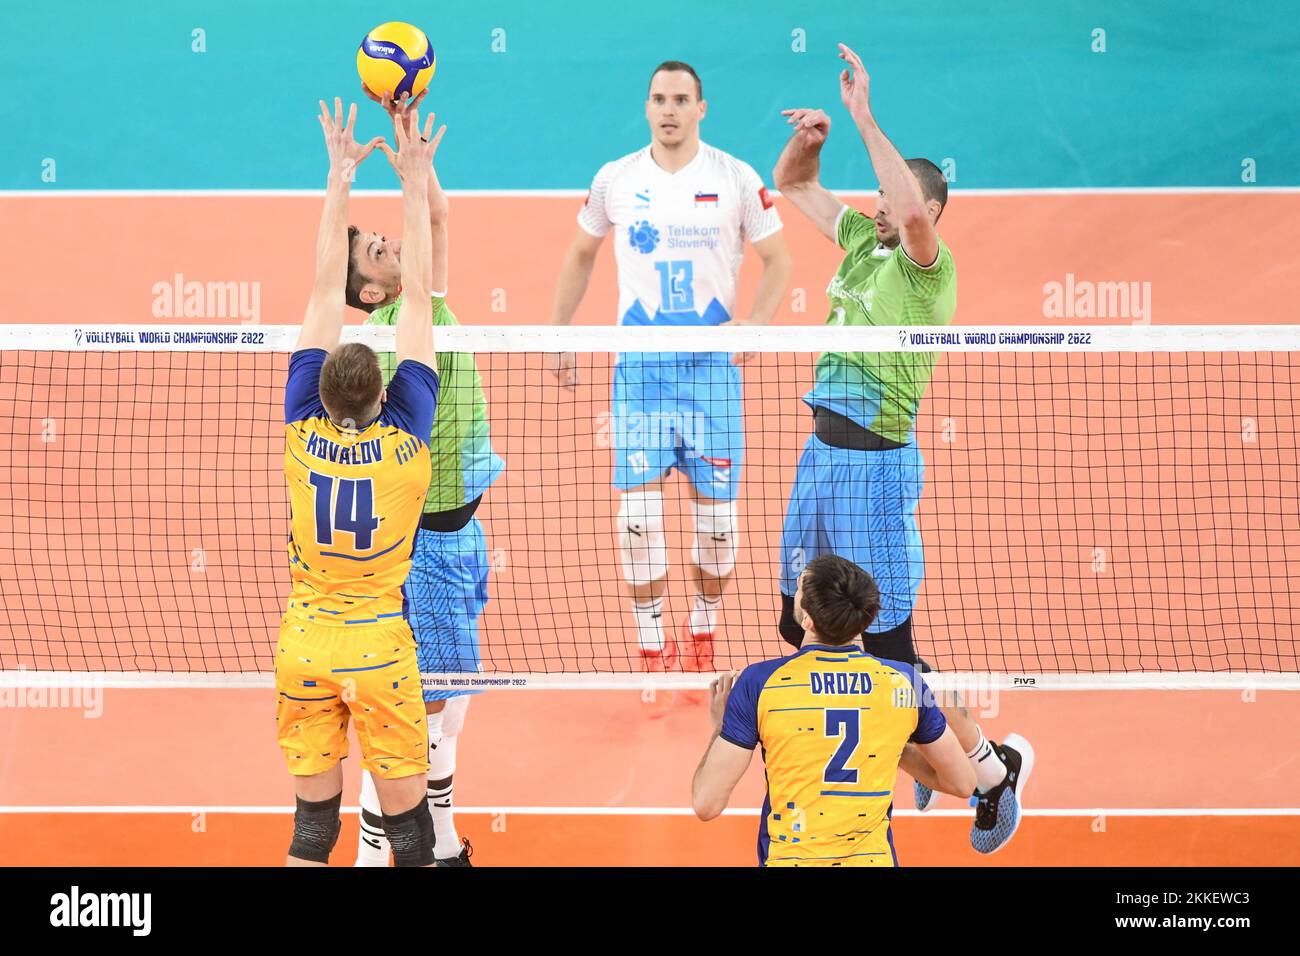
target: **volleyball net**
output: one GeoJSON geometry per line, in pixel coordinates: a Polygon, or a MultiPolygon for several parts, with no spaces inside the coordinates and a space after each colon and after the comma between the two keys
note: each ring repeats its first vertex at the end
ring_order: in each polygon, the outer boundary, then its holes
{"type": "MultiPolygon", "coordinates": [[[[1300,327],[800,328],[461,327],[436,330],[438,350],[472,354],[482,381],[493,446],[505,465],[476,512],[485,529],[490,599],[479,619],[482,673],[425,675],[442,686],[570,688],[704,685],[708,674],[642,674],[616,525],[615,454],[638,448],[623,468],[656,479],[665,460],[677,463],[663,489],[668,576],[664,625],[675,635],[690,606],[693,540],[688,473],[736,482],[736,557],[715,640],[715,668],[722,671],[790,651],[779,635],[782,530],[799,459],[814,424],[806,402],[819,358],[831,378],[932,376],[916,417],[914,439],[926,465],[918,510],[925,569],[913,616],[917,652],[944,673],[991,675],[1005,688],[1300,687],[1297,635],[1300,575],[1300,327]],[[548,355],[574,351],[580,382],[566,390],[548,372],[548,355]],[[729,368],[739,369],[743,399],[725,388],[729,368]]],[[[270,686],[275,640],[289,590],[282,392],[297,327],[9,326],[0,331],[0,667],[5,682],[59,684],[83,675],[126,686],[270,686]]],[[[393,329],[348,327],[343,338],[391,351],[393,329]]],[[[870,503],[839,501],[840,513],[870,503]]],[[[464,399],[444,388],[441,402],[464,399]]]]}

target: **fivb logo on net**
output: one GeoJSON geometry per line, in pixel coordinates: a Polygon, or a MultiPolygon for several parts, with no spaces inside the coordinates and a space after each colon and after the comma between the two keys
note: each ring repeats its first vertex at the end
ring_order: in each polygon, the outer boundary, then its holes
{"type": "Polygon", "coordinates": [[[103,715],[104,682],[102,676],[92,673],[69,672],[59,675],[58,686],[52,686],[37,678],[23,665],[16,670],[6,674],[0,684],[0,710],[15,709],[80,709],[86,719],[97,719],[103,715]]]}

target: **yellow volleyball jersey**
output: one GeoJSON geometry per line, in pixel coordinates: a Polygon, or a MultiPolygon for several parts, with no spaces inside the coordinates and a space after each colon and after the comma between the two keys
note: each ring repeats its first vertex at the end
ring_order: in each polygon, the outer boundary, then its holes
{"type": "Polygon", "coordinates": [[[437,403],[438,374],[420,362],[403,361],[387,387],[387,397],[376,420],[357,430],[345,430],[332,423],[320,400],[318,379],[328,352],[320,348],[295,352],[291,358],[285,396],[286,424],[285,473],[291,500],[291,531],[288,549],[293,584],[288,611],[319,623],[374,624],[405,616],[404,588],[431,474],[428,440],[437,403]]]}
{"type": "Polygon", "coordinates": [[[761,865],[897,866],[890,823],[894,782],[905,743],[930,743],[942,736],[947,724],[922,678],[907,664],[873,658],[857,646],[807,645],[792,656],[751,664],[738,677],[726,706],[721,738],[746,749],[763,748],[768,787],[759,834],[759,859],[761,865]]]}

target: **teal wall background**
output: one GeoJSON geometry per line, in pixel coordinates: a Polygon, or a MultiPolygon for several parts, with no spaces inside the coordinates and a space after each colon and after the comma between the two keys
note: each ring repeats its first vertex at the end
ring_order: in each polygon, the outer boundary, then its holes
{"type": "MultiPolygon", "coordinates": [[[[671,0],[639,5],[606,0],[450,2],[197,2],[154,0],[35,4],[6,0],[0,19],[0,189],[318,188],[325,172],[315,105],[321,97],[358,95],[354,49],[368,28],[387,19],[408,19],[428,31],[440,60],[429,100],[450,128],[439,165],[447,186],[460,189],[583,188],[601,163],[648,141],[642,108],[649,71],[663,58],[685,58],[701,72],[710,109],[704,138],[748,161],[767,177],[786,136],[779,109],[803,104],[828,107],[837,123],[825,155],[824,180],[835,189],[874,187],[867,159],[838,100],[836,42],[843,39],[861,53],[871,73],[876,114],[904,154],[956,161],[956,187],[1240,186],[1242,159],[1255,159],[1259,185],[1300,185],[1300,10],[1285,0],[1252,3],[929,0],[925,3],[671,0]],[[57,161],[58,183],[47,187],[39,178],[44,157],[57,161]],[[191,30],[206,30],[207,53],[191,52],[191,30]],[[1093,28],[1106,30],[1106,53],[1091,52],[1093,28]],[[795,29],[805,30],[807,53],[791,52],[795,29]],[[492,52],[493,29],[505,30],[506,53],[492,52]]],[[[393,187],[392,173],[381,160],[362,167],[361,188],[393,187]]],[[[381,135],[387,127],[378,108],[363,102],[362,134],[381,135]]]]}

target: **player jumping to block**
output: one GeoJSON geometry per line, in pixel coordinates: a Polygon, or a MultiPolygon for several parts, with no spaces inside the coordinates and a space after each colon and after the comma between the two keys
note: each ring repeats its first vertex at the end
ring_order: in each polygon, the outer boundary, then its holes
{"type": "MultiPolygon", "coordinates": [[[[864,636],[867,652],[883,659],[917,663],[912,637],[912,613],[924,568],[917,516],[925,465],[912,433],[917,410],[937,360],[937,353],[826,353],[818,358],[813,389],[804,397],[814,414],[814,428],[800,459],[784,525],[781,547],[782,637],[798,648],[804,633],[793,613],[793,595],[802,563],[827,551],[852,559],[870,572],[882,591],[881,613],[864,636]]],[[[847,207],[818,182],[819,155],[830,129],[830,118],[819,109],[784,110],[794,130],[773,174],[778,189],[826,235],[843,249],[846,255],[828,288],[831,325],[949,325],[956,307],[956,279],[952,255],[934,228],[947,201],[947,184],[940,170],[927,159],[904,160],[877,124],[869,105],[869,77],[857,55],[841,43],[841,96],[865,143],[880,186],[874,220],[847,207]]],[[[978,804],[970,841],[977,852],[993,853],[1010,839],[1020,821],[1020,797],[1034,762],[1033,750],[1021,736],[1011,734],[1001,746],[988,741],[958,698],[943,711],[976,769],[978,804]]],[[[908,753],[901,764],[917,780],[917,808],[926,810],[933,798],[932,773],[916,753],[908,753]]]]}
{"type": "MultiPolygon", "coordinates": [[[[654,69],[645,108],[652,144],[600,168],[578,218],[580,229],[565,258],[555,293],[553,322],[568,325],[584,296],[603,237],[613,231],[619,288],[618,318],[621,325],[670,326],[764,325],[774,316],[792,270],[778,215],[757,173],[750,166],[700,140],[699,127],[707,108],[698,74],[686,63],[668,60],[654,69]],[[738,274],[746,238],[764,265],[755,303],[747,321],[733,320],[738,274]]],[[[689,480],[695,537],[692,552],[693,604],[681,631],[680,665],[686,671],[710,671],[721,600],[734,569],[739,539],[737,497],[743,453],[742,402],[740,372],[727,353],[643,353],[621,354],[615,370],[613,394],[615,485],[621,494],[617,528],[625,579],[629,587],[642,665],[646,671],[672,671],[679,657],[678,643],[662,623],[668,556],[664,532],[663,481],[674,467],[689,480]]],[[[567,352],[552,357],[552,372],[570,389],[578,382],[575,355],[567,352]]]]}
{"type": "Polygon", "coordinates": [[[429,436],[435,415],[439,387],[430,310],[434,249],[426,174],[443,131],[430,138],[434,118],[430,114],[422,139],[415,110],[397,133],[397,155],[379,137],[362,147],[353,140],[354,104],[344,125],[341,100],[336,99],[333,117],[322,101],[320,116],[330,160],[326,200],[318,235],[316,278],[289,371],[285,390],[286,446],[284,463],[292,520],[288,551],[293,589],[281,625],[276,657],[277,737],[295,782],[297,803],[287,865],[326,865],[340,831],[341,761],[347,754],[348,721],[355,720],[365,769],[374,776],[384,831],[399,866],[433,866],[435,827],[425,797],[427,735],[415,641],[405,615],[403,591],[430,477],[429,436]],[[401,308],[396,331],[397,371],[385,390],[377,354],[361,343],[340,345],[348,255],[348,207],[354,168],[379,145],[403,174],[404,244],[409,254],[401,276],[408,295],[401,308]]]}
{"type": "Polygon", "coordinates": [[[721,814],[760,742],[763,748],[767,786],[758,840],[760,866],[898,866],[891,829],[893,787],[903,748],[913,746],[930,767],[935,785],[962,797],[975,785],[975,775],[924,680],[911,663],[874,658],[855,643],[880,609],[880,593],[870,575],[853,563],[832,553],[812,559],[799,574],[793,612],[809,639],[796,654],[749,665],[732,684],[733,674],[721,675],[712,684],[713,737],[694,776],[692,793],[694,812],[705,821],[721,814]]]}
{"type": "MultiPolygon", "coordinates": [[[[440,397],[429,439],[432,473],[406,587],[410,623],[417,641],[419,666],[423,673],[480,672],[480,654],[477,623],[488,597],[489,558],[483,524],[475,515],[484,494],[505,468],[492,447],[482,382],[472,354],[440,351],[437,357],[440,397]]],[[[427,795],[435,827],[438,866],[469,866],[470,846],[456,831],[453,808],[453,784],[458,740],[474,690],[423,689],[427,721],[429,769],[427,795]]],[[[393,325],[401,311],[401,246],[378,234],[352,230],[348,275],[348,303],[369,313],[367,325],[393,325]]],[[[369,772],[363,776],[357,866],[387,866],[391,849],[384,834],[374,779],[369,772]]],[[[448,242],[434,243],[432,321],[436,327],[459,324],[445,301],[448,242]]],[[[450,206],[432,165],[427,171],[430,218],[435,235],[445,236],[450,206]]],[[[397,128],[424,97],[395,105],[387,96],[380,100],[363,87],[367,95],[383,104],[397,128]]],[[[394,355],[382,352],[380,359],[386,381],[394,374],[394,355]]]]}

